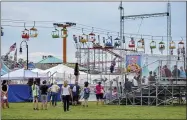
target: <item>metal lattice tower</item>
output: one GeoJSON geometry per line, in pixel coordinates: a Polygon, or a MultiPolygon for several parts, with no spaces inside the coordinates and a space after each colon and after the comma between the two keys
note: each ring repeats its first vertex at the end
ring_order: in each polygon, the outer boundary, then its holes
{"type": "MultiPolygon", "coordinates": [[[[121,49],[123,49],[124,47],[123,41],[124,42],[123,40],[125,38],[123,37],[124,35],[124,20],[123,15],[124,17],[124,9],[122,4],[122,0],[118,9],[120,10],[120,35],[121,49]]],[[[124,63],[122,62],[120,62],[120,66],[121,70],[120,69],[121,73],[122,77],[121,75],[122,84],[124,84],[124,78],[123,74],[124,68],[124,63]]],[[[120,51],[120,57],[121,55],[124,59],[123,51],[120,51]]],[[[125,48],[126,50],[126,41],[125,43],[125,48]]]]}
{"type": "Polygon", "coordinates": [[[171,52],[169,48],[170,44],[171,40],[172,42],[171,31],[171,6],[169,1],[167,4],[167,11],[169,15],[167,17],[167,51],[168,59],[168,63],[167,63],[169,68],[170,68],[171,60],[171,52]]]}

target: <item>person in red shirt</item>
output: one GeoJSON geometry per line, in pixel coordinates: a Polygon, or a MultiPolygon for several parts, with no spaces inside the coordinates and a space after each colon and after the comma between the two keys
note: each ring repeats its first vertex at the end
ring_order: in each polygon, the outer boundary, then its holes
{"type": "Polygon", "coordinates": [[[165,74],[167,78],[170,78],[172,75],[171,71],[167,68],[167,65],[165,65],[164,68],[165,74]]]}
{"type": "Polygon", "coordinates": [[[97,106],[100,100],[102,105],[103,103],[104,105],[103,100],[104,89],[103,86],[101,84],[101,82],[99,82],[97,86],[96,84],[96,88],[95,91],[96,89],[96,94],[97,104],[97,106]]]}

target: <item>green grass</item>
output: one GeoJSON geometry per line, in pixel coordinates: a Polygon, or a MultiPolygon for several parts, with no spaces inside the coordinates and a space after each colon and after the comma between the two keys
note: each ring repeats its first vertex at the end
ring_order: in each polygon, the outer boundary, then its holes
{"type": "Polygon", "coordinates": [[[103,105],[96,106],[95,102],[90,102],[88,108],[84,108],[81,106],[70,106],[70,110],[69,112],[65,112],[64,113],[63,108],[61,103],[58,103],[57,107],[51,107],[50,105],[48,110],[44,110],[34,111],[32,107],[32,103],[10,103],[10,108],[8,109],[2,109],[2,119],[121,119],[141,119],[185,119],[186,117],[186,106],[162,106],[158,107],[154,106],[125,106],[111,105],[107,105],[101,106],[103,105]]]}

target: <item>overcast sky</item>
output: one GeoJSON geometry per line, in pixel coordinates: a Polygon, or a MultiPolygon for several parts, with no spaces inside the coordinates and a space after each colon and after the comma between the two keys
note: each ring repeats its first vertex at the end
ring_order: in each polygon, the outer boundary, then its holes
{"type": "MultiPolygon", "coordinates": [[[[2,2],[1,7],[1,19],[25,20],[27,21],[26,26],[32,26],[33,22],[28,21],[52,21],[64,22],[69,21],[78,23],[79,29],[81,28],[81,24],[85,25],[109,30],[114,31],[119,31],[119,9],[118,11],[119,2],[13,2],[2,2]]],[[[62,39],[53,39],[51,36],[51,32],[54,28],[37,28],[39,32],[38,38],[30,39],[28,43],[29,45],[29,60],[35,62],[41,61],[42,55],[48,55],[50,54],[62,59],[62,39]]],[[[172,35],[174,40],[181,40],[181,36],[186,36],[186,2],[171,2],[172,20],[172,35]]],[[[125,15],[141,14],[166,12],[167,8],[167,2],[124,2],[123,4],[125,15]]],[[[167,21],[166,17],[158,17],[156,18],[149,18],[143,20],[138,34],[143,34],[157,36],[167,36],[167,21]]],[[[2,38],[2,46],[1,44],[2,55],[8,52],[10,46],[15,42],[17,43],[17,47],[19,48],[19,45],[22,40],[21,35],[21,31],[25,28],[21,27],[16,27],[4,26],[4,32],[5,34],[2,38]]],[[[69,33],[67,45],[67,62],[75,62],[75,51],[76,51],[72,35],[74,34],[78,35],[82,34],[81,30],[71,28],[68,33],[69,33]]],[[[125,22],[125,33],[137,33],[141,22],[141,19],[137,20],[131,20],[125,22]]],[[[36,26],[42,26],[53,27],[52,22],[45,23],[43,22],[36,22],[36,26]]],[[[6,22],[3,20],[2,25],[23,26],[23,23],[16,23],[6,22]]],[[[22,58],[26,58],[26,51],[24,47],[22,56],[18,52],[18,57],[22,58]]],[[[150,36],[146,41],[148,47],[151,37],[150,36]]],[[[102,35],[103,31],[99,34],[103,37],[106,36],[107,31],[102,35]]],[[[146,48],[147,53],[151,53],[149,47],[146,48]]],[[[154,50],[154,53],[160,54],[159,50],[154,50]]],[[[161,40],[156,40],[158,44],[161,40]]],[[[128,41],[131,39],[127,38],[126,40],[128,41]]],[[[162,39],[160,38],[154,38],[157,39],[162,39]]],[[[91,27],[86,28],[91,29],[91,27]]]]}

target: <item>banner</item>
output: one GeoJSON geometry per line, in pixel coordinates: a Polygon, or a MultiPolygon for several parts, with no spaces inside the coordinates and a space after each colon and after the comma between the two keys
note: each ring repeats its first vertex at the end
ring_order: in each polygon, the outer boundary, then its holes
{"type": "Polygon", "coordinates": [[[126,55],[126,65],[127,69],[126,67],[127,71],[128,72],[136,72],[136,73],[140,71],[141,67],[141,55],[126,55]]]}

